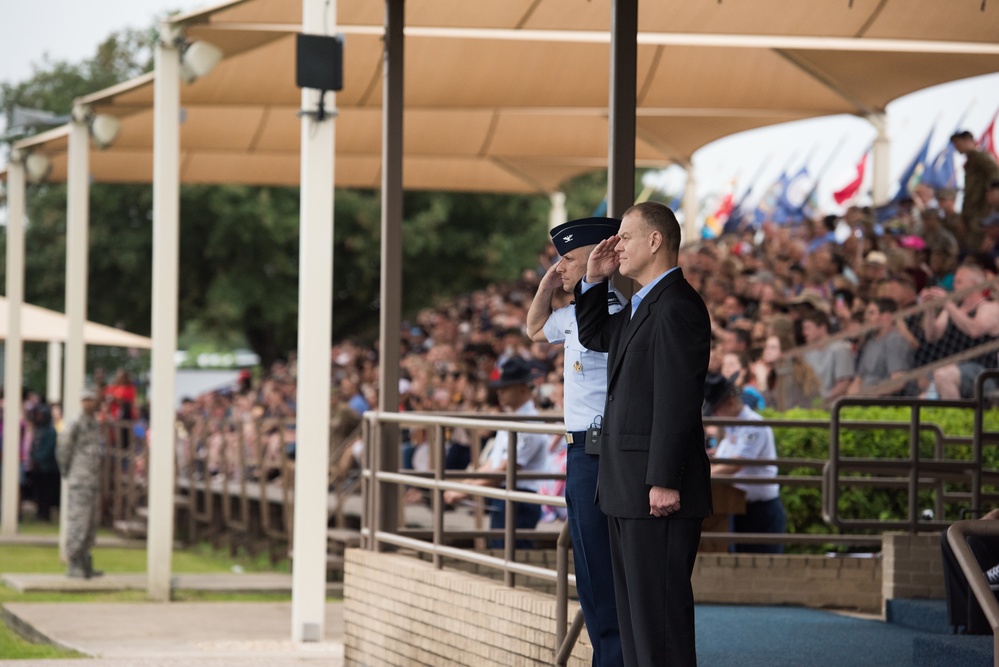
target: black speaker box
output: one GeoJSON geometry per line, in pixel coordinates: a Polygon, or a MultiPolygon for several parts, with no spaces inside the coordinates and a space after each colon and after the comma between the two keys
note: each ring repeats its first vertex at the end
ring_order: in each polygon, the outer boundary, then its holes
{"type": "Polygon", "coordinates": [[[343,41],[341,35],[331,36],[308,34],[296,34],[296,85],[301,88],[307,88],[325,91],[338,91],[342,89],[343,64],[343,41]]]}

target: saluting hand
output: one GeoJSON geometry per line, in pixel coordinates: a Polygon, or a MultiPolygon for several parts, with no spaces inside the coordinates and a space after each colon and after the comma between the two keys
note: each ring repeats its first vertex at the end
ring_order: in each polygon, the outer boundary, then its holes
{"type": "Polygon", "coordinates": [[[616,234],[596,244],[588,259],[585,280],[589,283],[595,283],[600,282],[614,274],[620,264],[619,257],[615,249],[620,239],[616,234]]]}
{"type": "Polygon", "coordinates": [[[556,271],[558,264],[556,263],[550,267],[542,278],[539,285],[540,290],[551,292],[561,287],[562,282],[561,275],[556,271]]]}

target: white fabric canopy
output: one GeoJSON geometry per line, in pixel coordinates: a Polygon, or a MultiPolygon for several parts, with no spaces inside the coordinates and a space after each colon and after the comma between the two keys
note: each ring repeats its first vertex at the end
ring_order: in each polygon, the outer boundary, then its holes
{"type": "MultiPolygon", "coordinates": [[[[21,309],[21,327],[22,339],[27,342],[66,342],[68,328],[66,316],[61,313],[30,304],[24,303],[21,309]]],[[[117,347],[151,349],[151,339],[119,329],[87,321],[84,326],[84,339],[86,344],[117,347]]],[[[6,297],[0,297],[0,339],[6,340],[8,328],[8,311],[6,297]]]]}
{"type": "MultiPolygon", "coordinates": [[[[787,0],[706,2],[685,0],[640,1],[636,157],[638,166],[660,166],[688,159],[699,146],[732,133],[791,120],[840,113],[864,115],[881,112],[894,98],[935,84],[999,70],[999,46],[995,42],[999,3],[941,3],[936,0],[787,0]]],[[[510,0],[488,3],[459,0],[410,0],[406,5],[404,186],[408,189],[520,192],[551,192],[572,175],[607,167],[610,0],[510,0]]],[[[226,57],[210,75],[182,88],[181,179],[188,183],[299,184],[300,93],[294,84],[294,34],[301,30],[301,4],[280,0],[242,0],[173,19],[191,40],[202,39],[222,48],[226,57]]],[[[337,97],[336,184],[347,187],[379,188],[381,173],[382,38],[385,4],[368,0],[339,0],[337,30],[346,33],[344,87],[337,97]]],[[[85,97],[94,110],[121,118],[123,130],[111,149],[91,154],[92,178],[104,182],[150,182],[152,175],[152,75],[85,97]]],[[[60,129],[30,141],[54,160],[53,180],[66,177],[66,133],[60,129]]]]}

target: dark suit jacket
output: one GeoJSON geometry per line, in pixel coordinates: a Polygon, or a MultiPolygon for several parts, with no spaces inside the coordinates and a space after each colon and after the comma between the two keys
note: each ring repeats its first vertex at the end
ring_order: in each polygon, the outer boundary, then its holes
{"type": "Polygon", "coordinates": [[[680,490],[681,509],[671,517],[699,518],[711,515],[710,464],[705,449],[702,419],[703,388],[710,351],[710,322],[704,302],[678,269],[663,278],[641,302],[633,319],[630,304],[617,314],[609,315],[606,307],[608,284],[606,280],[581,294],[581,282],[576,288],[576,314],[580,341],[589,349],[608,353],[608,392],[603,419],[597,499],[605,514],[620,518],[650,518],[649,487],[658,486],[680,490]]]}

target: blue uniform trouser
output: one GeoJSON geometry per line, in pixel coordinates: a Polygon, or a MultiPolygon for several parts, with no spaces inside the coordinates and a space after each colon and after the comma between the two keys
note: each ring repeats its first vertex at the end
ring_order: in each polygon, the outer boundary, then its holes
{"type": "MultiPolygon", "coordinates": [[[[515,527],[519,529],[535,529],[541,517],[542,510],[540,505],[529,503],[514,503],[513,507],[515,515],[515,527]]],[[[504,500],[494,499],[488,499],[488,505],[490,509],[490,529],[505,529],[506,505],[504,500]]],[[[534,547],[533,540],[517,539],[515,543],[517,549],[530,549],[534,547]]],[[[487,542],[490,549],[502,549],[504,545],[504,539],[492,539],[487,542]]],[[[517,491],[530,491],[522,488],[517,491]]]]}
{"type": "Polygon", "coordinates": [[[565,493],[573,552],[577,590],[593,652],[593,665],[601,667],[619,666],[623,664],[622,652],[616,605],[607,518],[595,502],[599,457],[585,453],[583,443],[569,445],[567,456],[567,475],[565,493]]]}
{"type": "MultiPolygon", "coordinates": [[[[784,533],[786,529],[786,513],[779,497],[772,500],[751,502],[746,502],[746,513],[741,515],[733,515],[731,523],[734,532],[757,533],[784,533]]],[[[783,544],[734,544],[730,550],[741,553],[783,553],[783,544]]]]}

